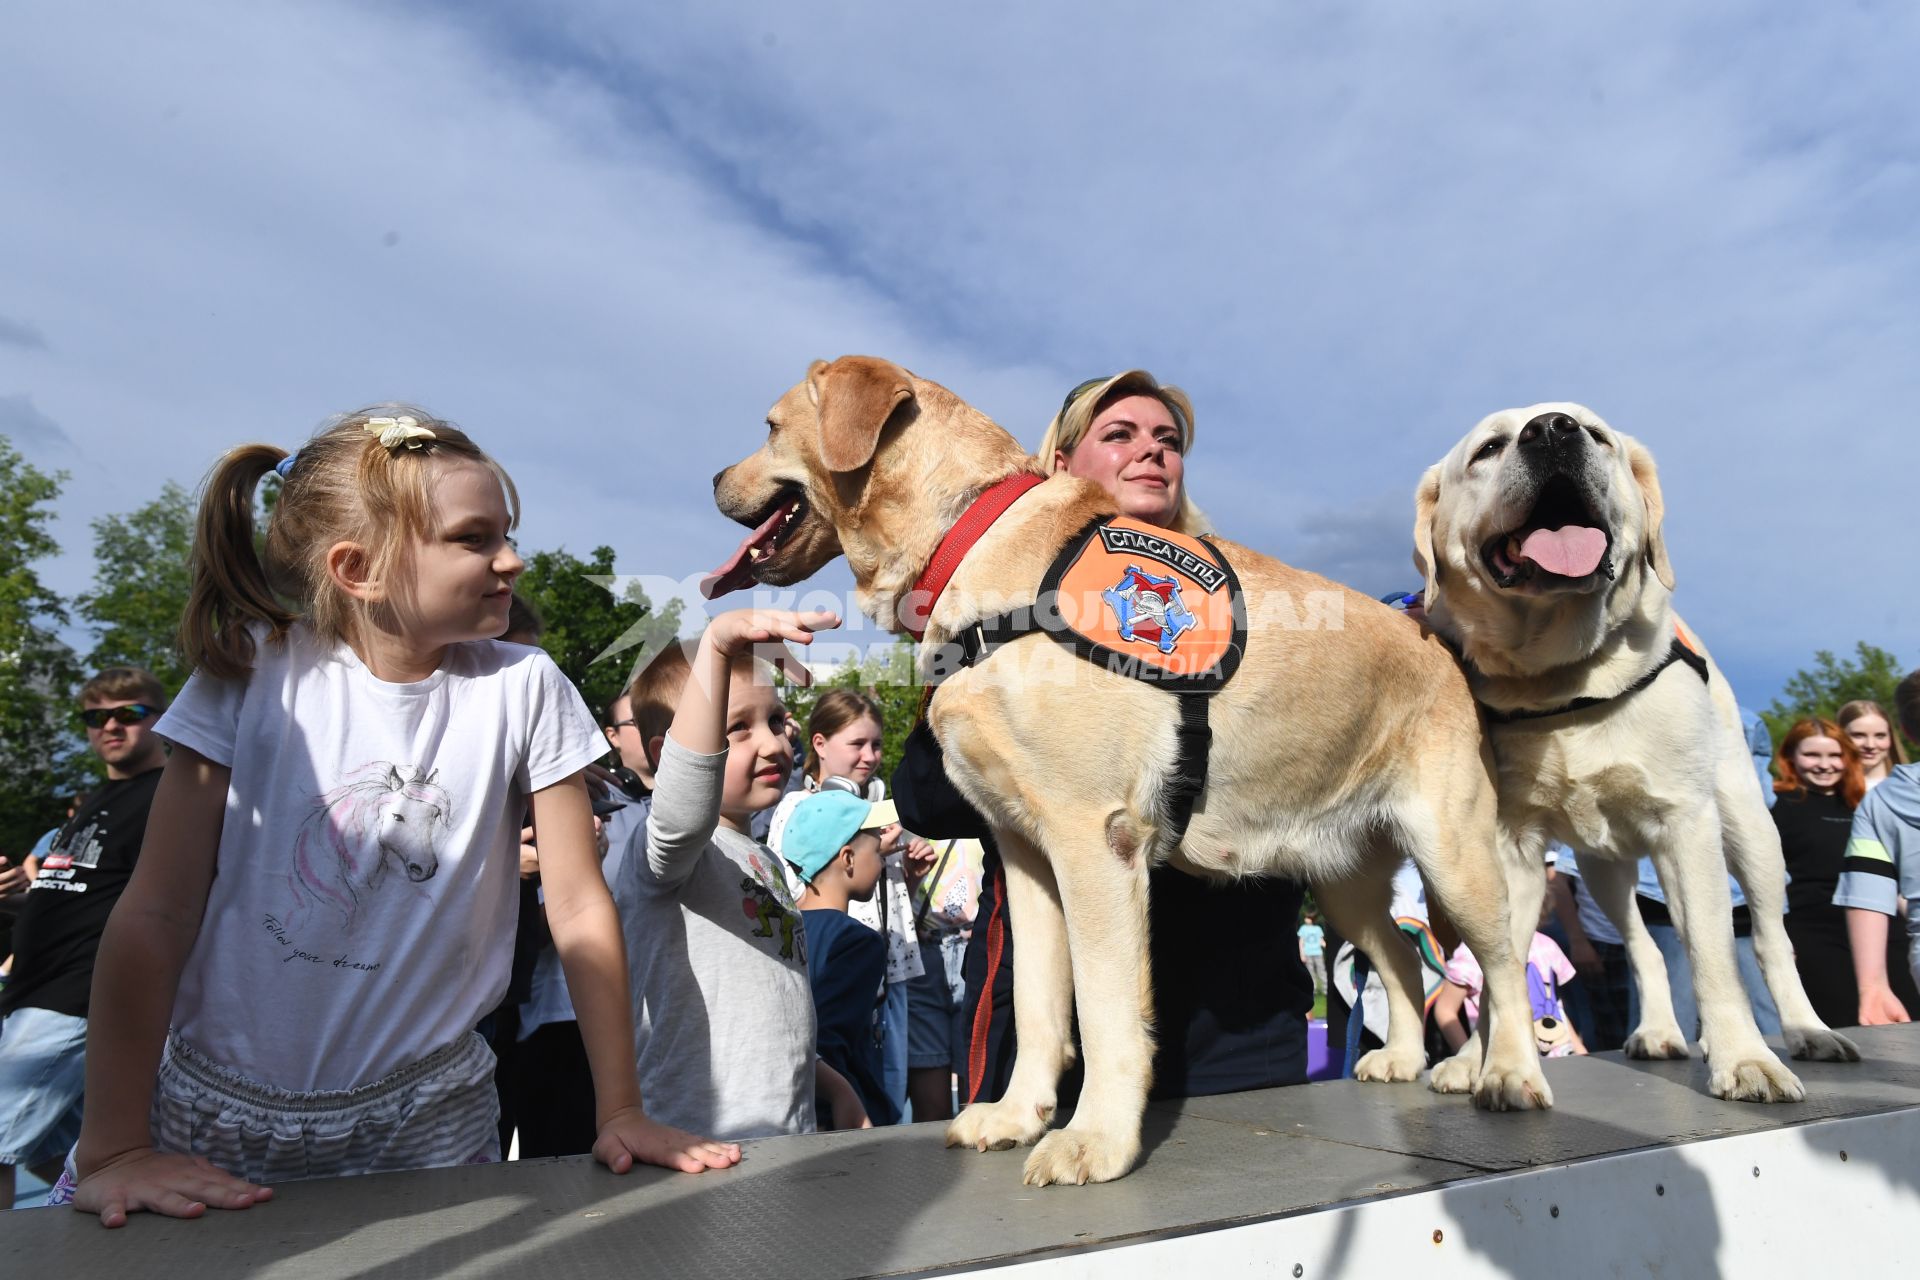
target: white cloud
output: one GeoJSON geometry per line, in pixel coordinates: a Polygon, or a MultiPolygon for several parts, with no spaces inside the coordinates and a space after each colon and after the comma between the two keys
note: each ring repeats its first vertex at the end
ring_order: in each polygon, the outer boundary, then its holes
{"type": "Polygon", "coordinates": [[[1684,607],[1754,702],[1812,652],[1868,637],[1920,660],[1920,604],[1883,584],[1908,580],[1898,514],[1911,509],[1920,255],[1906,229],[1920,189],[1920,124],[1905,104],[1920,17],[1898,5],[1755,16],[1731,5],[1682,12],[1476,9],[1045,7],[953,10],[715,5],[656,12],[591,0],[533,11],[452,7],[425,14],[358,5],[35,8],[14,17],[0,59],[0,112],[38,124],[0,136],[0,163],[32,197],[0,207],[0,236],[22,247],[5,309],[60,337],[56,350],[0,342],[0,391],[28,395],[102,463],[74,477],[68,525],[166,477],[192,481],[223,446],[256,437],[291,443],[325,414],[383,396],[410,396],[460,420],[512,467],[529,501],[529,545],[615,546],[623,570],[685,577],[733,543],[707,498],[707,477],[749,447],[762,411],[813,357],[875,350],[949,384],[1032,441],[1067,385],[1092,372],[1141,363],[1193,391],[1200,409],[1195,495],[1229,535],[1378,592],[1409,583],[1402,505],[1422,467],[1487,410],[1549,398],[1579,398],[1651,444],[1664,466],[1684,607]],[[1807,539],[1807,513],[1834,522],[1826,550],[1807,539]],[[1877,537],[1855,513],[1889,513],[1877,537]]]}

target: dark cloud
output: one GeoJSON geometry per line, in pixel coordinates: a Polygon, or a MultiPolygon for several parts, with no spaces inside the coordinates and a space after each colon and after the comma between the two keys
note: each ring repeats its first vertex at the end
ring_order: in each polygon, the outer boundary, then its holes
{"type": "Polygon", "coordinates": [[[19,321],[0,315],[0,345],[8,345],[31,350],[46,350],[47,344],[44,336],[38,328],[29,322],[19,321]]]}
{"type": "Polygon", "coordinates": [[[59,424],[39,410],[27,394],[0,395],[0,432],[28,450],[56,448],[71,449],[74,443],[59,424]]]}

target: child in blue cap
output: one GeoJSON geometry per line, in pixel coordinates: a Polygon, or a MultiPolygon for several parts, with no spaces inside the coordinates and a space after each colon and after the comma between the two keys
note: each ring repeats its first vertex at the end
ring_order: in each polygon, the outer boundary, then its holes
{"type": "Polygon", "coordinates": [[[798,901],[805,921],[810,985],[815,1006],[818,1056],[853,1084],[874,1124],[898,1123],[900,1112],[884,1088],[877,1012],[885,978],[885,946],[877,932],[847,915],[848,902],[871,900],[884,868],[880,830],[899,822],[891,801],[874,802],[847,791],[821,790],[797,803],[783,832],[782,852],[806,886],[798,901]]]}

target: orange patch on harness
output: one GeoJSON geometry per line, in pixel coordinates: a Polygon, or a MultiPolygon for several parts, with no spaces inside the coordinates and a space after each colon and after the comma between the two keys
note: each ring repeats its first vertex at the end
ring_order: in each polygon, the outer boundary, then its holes
{"type": "Polygon", "coordinates": [[[1239,583],[1219,551],[1202,540],[1123,517],[1092,525],[1077,548],[1070,546],[1047,576],[1059,617],[1086,657],[1151,681],[1194,679],[1217,684],[1231,674],[1246,640],[1235,612],[1239,583]]]}

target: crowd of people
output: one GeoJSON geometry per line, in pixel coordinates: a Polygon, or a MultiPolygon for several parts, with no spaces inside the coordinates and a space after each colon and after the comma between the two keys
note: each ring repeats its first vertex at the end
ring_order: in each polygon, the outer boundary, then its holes
{"type": "MultiPolygon", "coordinates": [[[[821,695],[803,726],[788,716],[776,675],[805,681],[803,666],[754,654],[838,624],[832,613],[740,610],[715,616],[697,640],[664,648],[597,718],[537,643],[542,621],[516,596],[518,495],[502,468],[455,426],[403,405],[340,418],[293,451],[250,444],[220,459],[201,503],[182,645],[195,673],[177,694],[131,667],[100,672],[79,691],[80,715],[105,777],[28,855],[0,859],[13,930],[0,1006],[0,1204],[11,1203],[19,1166],[110,1226],[143,1209],[180,1216],[247,1207],[298,1179],[588,1152],[619,1173],[638,1160],[691,1173],[736,1163],[741,1139],[950,1117],[956,1104],[999,1097],[1014,1067],[1014,954],[1002,857],[985,822],[947,778],[931,729],[916,725],[888,787],[881,707],[851,688],[821,695]],[[282,485],[263,538],[253,526],[256,488],[272,472],[282,485]]],[[[1920,782],[1884,708],[1859,702],[1755,745],[1792,876],[1789,927],[1807,989],[1831,1026],[1904,1020],[1917,1011],[1906,930],[1886,925],[1920,895],[1920,782]]],[[[1359,999],[1336,932],[1303,909],[1304,886],[1280,879],[1214,884],[1161,867],[1152,878],[1151,972],[1157,1027],[1155,1096],[1178,1097],[1298,1083],[1307,1077],[1310,1008],[1359,999]]],[[[1098,483],[1134,519],[1194,534],[1207,528],[1184,483],[1194,410],[1180,391],[1136,370],[1076,387],[1039,444],[1039,465],[1098,483]]],[[[1636,1019],[1621,939],[1580,884],[1576,851],[1562,850],[1528,966],[1542,1054],[1618,1048],[1636,1019]]],[[[1407,920],[1427,960],[1435,1053],[1465,1042],[1478,1009],[1480,970],[1438,921],[1407,920]]],[[[1691,1031],[1691,982],[1649,865],[1639,905],[1670,966],[1675,1008],[1691,1031]]],[[[1920,672],[1900,686],[1900,722],[1920,737],[1920,672]]],[[[1419,912],[1417,880],[1395,913],[1419,912]]]]}

